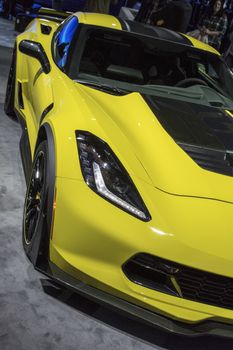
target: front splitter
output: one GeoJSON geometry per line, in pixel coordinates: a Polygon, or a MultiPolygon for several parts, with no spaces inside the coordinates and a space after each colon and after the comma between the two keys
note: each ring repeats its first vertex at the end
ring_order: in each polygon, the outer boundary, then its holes
{"type": "Polygon", "coordinates": [[[184,323],[179,321],[176,321],[150,311],[101,290],[86,284],[76,279],[59,268],[51,262],[47,262],[49,263],[37,264],[36,269],[57,283],[87,298],[95,301],[122,314],[133,319],[140,321],[154,327],[160,328],[173,334],[192,337],[203,336],[219,336],[229,338],[233,338],[233,325],[214,321],[204,321],[199,323],[193,324],[184,323]]]}

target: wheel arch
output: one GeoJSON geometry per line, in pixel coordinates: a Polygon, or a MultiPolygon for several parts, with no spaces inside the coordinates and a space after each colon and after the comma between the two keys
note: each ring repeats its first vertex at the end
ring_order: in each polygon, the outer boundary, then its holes
{"type": "Polygon", "coordinates": [[[35,267],[38,268],[43,265],[47,265],[49,260],[49,248],[52,230],[53,223],[54,207],[54,201],[56,194],[56,190],[55,186],[56,182],[56,171],[55,150],[55,146],[53,133],[52,128],[49,123],[45,123],[40,127],[34,152],[34,158],[39,146],[42,142],[46,141],[47,145],[47,172],[46,207],[47,205],[46,214],[46,222],[45,229],[39,234],[38,239],[33,248],[32,253],[30,259],[35,267]]]}
{"type": "MultiPolygon", "coordinates": [[[[37,148],[41,142],[46,141],[48,142],[49,152],[49,153],[54,156],[52,157],[55,158],[55,148],[54,136],[53,133],[52,128],[49,123],[45,123],[41,125],[39,130],[35,147],[34,153],[34,155],[37,148]]],[[[54,158],[54,162],[55,162],[55,160],[54,158]]]]}
{"type": "Polygon", "coordinates": [[[42,125],[39,130],[36,143],[35,147],[35,151],[37,149],[38,145],[42,142],[51,138],[52,137],[53,137],[50,125],[46,123],[42,125]]]}
{"type": "MultiPolygon", "coordinates": [[[[47,153],[48,161],[49,182],[49,186],[51,186],[54,190],[52,191],[51,198],[48,198],[48,207],[52,207],[54,199],[55,189],[56,168],[56,159],[55,146],[54,137],[53,133],[52,128],[49,123],[45,123],[40,127],[39,131],[36,144],[35,151],[41,142],[46,141],[47,141],[48,149],[48,155],[47,153]]],[[[51,219],[52,213],[50,213],[48,220],[51,221],[51,219]]]]}

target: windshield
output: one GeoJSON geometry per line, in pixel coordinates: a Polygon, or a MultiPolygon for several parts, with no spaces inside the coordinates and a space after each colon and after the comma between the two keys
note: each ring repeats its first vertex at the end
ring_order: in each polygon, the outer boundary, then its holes
{"type": "Polygon", "coordinates": [[[207,93],[212,90],[216,91],[216,96],[224,96],[228,99],[233,99],[233,77],[228,68],[218,55],[192,47],[163,40],[156,38],[123,31],[113,30],[105,28],[87,27],[83,26],[82,30],[86,32],[82,36],[82,44],[79,39],[74,48],[71,59],[69,74],[72,79],[87,83],[90,82],[99,84],[111,86],[115,89],[119,89],[127,91],[139,91],[143,93],[154,90],[162,92],[172,91],[179,95],[193,96],[207,93]]]}

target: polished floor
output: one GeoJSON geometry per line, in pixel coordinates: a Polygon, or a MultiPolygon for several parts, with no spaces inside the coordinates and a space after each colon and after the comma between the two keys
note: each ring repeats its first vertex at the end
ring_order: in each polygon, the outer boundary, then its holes
{"type": "MultiPolygon", "coordinates": [[[[139,350],[165,349],[180,350],[233,349],[233,341],[210,337],[201,337],[193,339],[173,336],[158,329],[152,328],[111,311],[78,295],[72,294],[66,290],[62,290],[50,284],[44,276],[34,270],[25,257],[21,242],[21,226],[25,183],[22,170],[18,144],[21,132],[18,124],[8,119],[3,112],[3,105],[6,81],[10,62],[11,48],[0,46],[0,350],[130,350],[139,350]]],[[[12,47],[14,35],[8,23],[0,21],[0,45],[4,45],[3,35],[1,31],[7,25],[7,32],[11,34],[10,40],[5,40],[7,46],[12,47]]]]}

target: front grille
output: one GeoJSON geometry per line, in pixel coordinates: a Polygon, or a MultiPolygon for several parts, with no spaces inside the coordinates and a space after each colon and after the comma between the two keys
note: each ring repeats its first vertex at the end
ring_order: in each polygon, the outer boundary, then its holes
{"type": "Polygon", "coordinates": [[[136,255],[125,263],[122,268],[126,276],[132,281],[145,287],[159,291],[164,293],[174,295],[186,299],[207,304],[229,309],[233,309],[233,278],[226,277],[185,266],[174,262],[156,257],[148,254],[141,253],[136,255]]]}
{"type": "Polygon", "coordinates": [[[192,145],[179,142],[178,141],[178,145],[201,167],[207,170],[226,175],[233,176],[233,157],[232,152],[230,152],[223,150],[208,149],[200,146],[192,145]]]}

